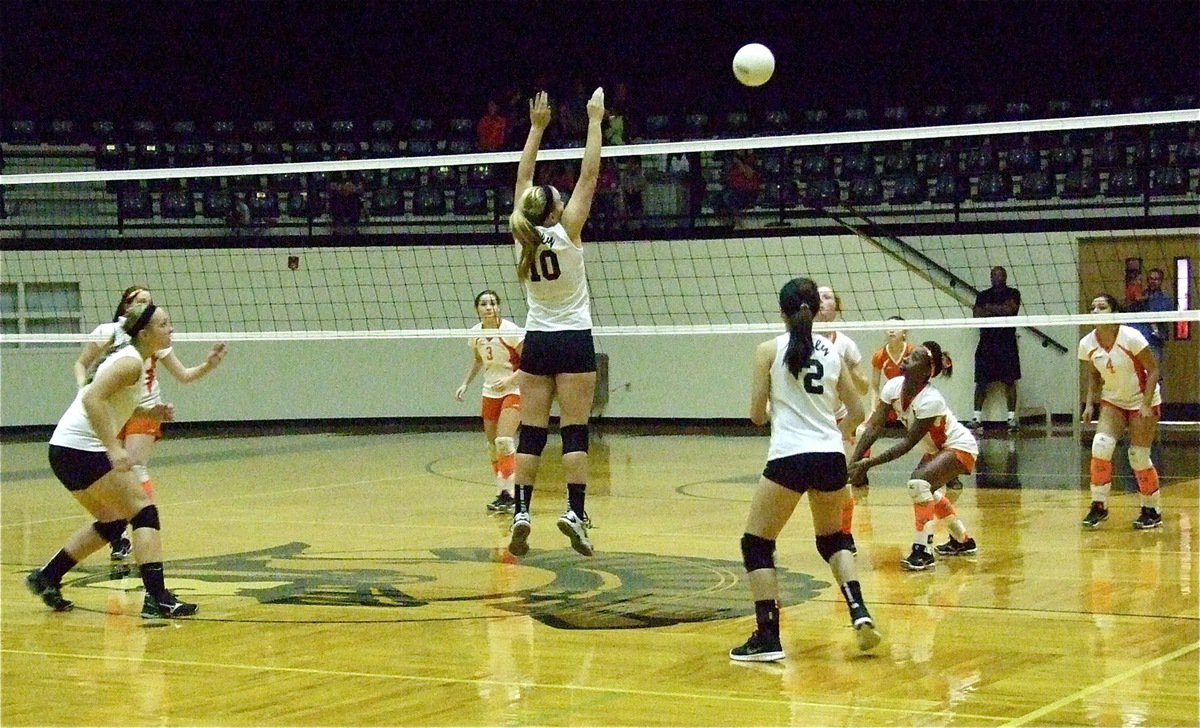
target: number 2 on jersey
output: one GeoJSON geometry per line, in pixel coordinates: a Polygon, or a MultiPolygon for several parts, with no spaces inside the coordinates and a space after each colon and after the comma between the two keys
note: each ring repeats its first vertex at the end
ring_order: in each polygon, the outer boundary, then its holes
{"type": "Polygon", "coordinates": [[[803,385],[806,392],[813,394],[823,394],[824,390],[822,381],[824,373],[824,369],[822,363],[814,358],[807,359],[804,369],[809,370],[803,377],[803,385]]]}

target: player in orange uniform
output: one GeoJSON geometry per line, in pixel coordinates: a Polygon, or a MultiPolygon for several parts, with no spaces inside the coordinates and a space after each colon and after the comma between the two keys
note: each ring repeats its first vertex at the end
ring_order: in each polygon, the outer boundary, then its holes
{"type": "Polygon", "coordinates": [[[524,334],[514,322],[500,317],[500,299],[496,292],[490,289],[480,292],[475,299],[475,309],[480,321],[472,330],[495,330],[496,334],[473,337],[468,341],[473,353],[472,365],[455,395],[456,400],[463,402],[466,390],[480,371],[484,372],[481,413],[490,458],[497,485],[497,496],[486,508],[493,513],[512,512],[514,508],[513,483],[516,459],[515,437],[520,421],[520,394],[518,386],[518,374],[524,334]]]}

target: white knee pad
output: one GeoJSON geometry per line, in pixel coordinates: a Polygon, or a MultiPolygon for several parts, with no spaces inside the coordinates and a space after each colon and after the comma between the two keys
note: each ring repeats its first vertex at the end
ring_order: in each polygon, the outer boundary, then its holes
{"type": "Polygon", "coordinates": [[[907,485],[913,502],[917,504],[922,504],[935,500],[932,491],[932,486],[928,481],[920,479],[910,479],[907,485]]]}
{"type": "Polygon", "coordinates": [[[497,437],[495,440],[495,445],[497,453],[501,456],[505,456],[513,454],[516,452],[516,447],[514,438],[510,437],[497,437]]]}
{"type": "Polygon", "coordinates": [[[1134,472],[1148,469],[1153,467],[1150,448],[1146,447],[1130,446],[1128,449],[1128,457],[1130,465],[1134,472]]]}
{"type": "Polygon", "coordinates": [[[131,469],[133,473],[138,479],[139,483],[144,483],[150,480],[148,473],[147,467],[143,465],[133,465],[131,469]]]}
{"type": "Polygon", "coordinates": [[[1098,432],[1093,436],[1092,449],[1092,456],[1100,460],[1111,461],[1116,447],[1117,442],[1115,438],[1104,433],[1098,432]]]}

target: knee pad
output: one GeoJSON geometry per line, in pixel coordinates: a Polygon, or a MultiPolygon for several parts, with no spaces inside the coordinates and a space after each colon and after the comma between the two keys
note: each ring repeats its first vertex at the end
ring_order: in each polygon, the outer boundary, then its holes
{"type": "Polygon", "coordinates": [[[1135,472],[1148,469],[1152,467],[1151,452],[1149,447],[1131,446],[1128,449],[1128,457],[1132,470],[1135,472]]]}
{"type": "Polygon", "coordinates": [[[907,484],[913,503],[918,504],[922,504],[934,500],[931,484],[927,481],[922,479],[910,479],[907,484]]]}
{"type": "Polygon", "coordinates": [[[815,539],[818,552],[827,563],[836,552],[843,550],[851,550],[854,545],[854,540],[852,535],[844,532],[840,532],[833,534],[817,535],[815,539]]]}
{"type": "Polygon", "coordinates": [[[542,427],[535,427],[522,424],[519,431],[519,442],[517,450],[518,454],[530,455],[540,457],[547,441],[547,429],[542,427]]]}
{"type": "Polygon", "coordinates": [[[160,524],[158,512],[156,506],[152,504],[142,509],[128,521],[135,531],[140,528],[145,528],[160,529],[160,524]]]}
{"type": "Polygon", "coordinates": [[[561,428],[560,433],[562,440],[562,450],[564,455],[573,452],[580,452],[587,453],[589,448],[589,431],[587,425],[568,425],[561,428]]]}
{"type": "Polygon", "coordinates": [[[494,443],[497,455],[504,456],[515,454],[516,450],[514,438],[510,437],[496,437],[494,443]]]}
{"type": "Polygon", "coordinates": [[[1092,447],[1092,457],[1102,460],[1111,461],[1116,447],[1117,442],[1115,438],[1105,433],[1098,432],[1093,436],[1092,447]]]}
{"type": "Polygon", "coordinates": [[[91,525],[97,534],[107,542],[111,543],[123,535],[128,522],[124,520],[115,520],[117,521],[102,522],[96,521],[91,525]]]}
{"type": "Polygon", "coordinates": [[[759,569],[774,568],[774,554],[776,541],[767,539],[746,533],[741,538],[741,547],[745,569],[748,573],[759,569]]]}

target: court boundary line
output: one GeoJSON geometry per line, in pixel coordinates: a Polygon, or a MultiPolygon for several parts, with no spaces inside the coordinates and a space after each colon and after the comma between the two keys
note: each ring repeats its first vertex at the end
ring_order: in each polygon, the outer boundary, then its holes
{"type": "Polygon", "coordinates": [[[1173,660],[1200,649],[1200,642],[1193,642],[1139,665],[1090,686],[1077,691],[1008,722],[1002,724],[1001,728],[1007,728],[1011,726],[1021,726],[1115,684],[1123,681],[1141,672],[1173,660]]]}
{"type": "Polygon", "coordinates": [[[602,694],[655,697],[663,699],[721,701],[770,705],[802,706],[811,708],[848,710],[922,716],[935,716],[999,722],[1006,720],[1003,716],[988,715],[940,710],[924,710],[842,703],[825,703],[777,698],[773,699],[734,694],[674,692],[605,686],[477,679],[381,673],[282,666],[268,666],[154,658],[102,655],[0,648],[0,654],[67,659],[119,661],[142,664],[151,663],[165,666],[284,673],[334,677],[355,677],[440,684],[481,685],[501,687],[516,685],[527,688],[575,691],[602,694]]]}

